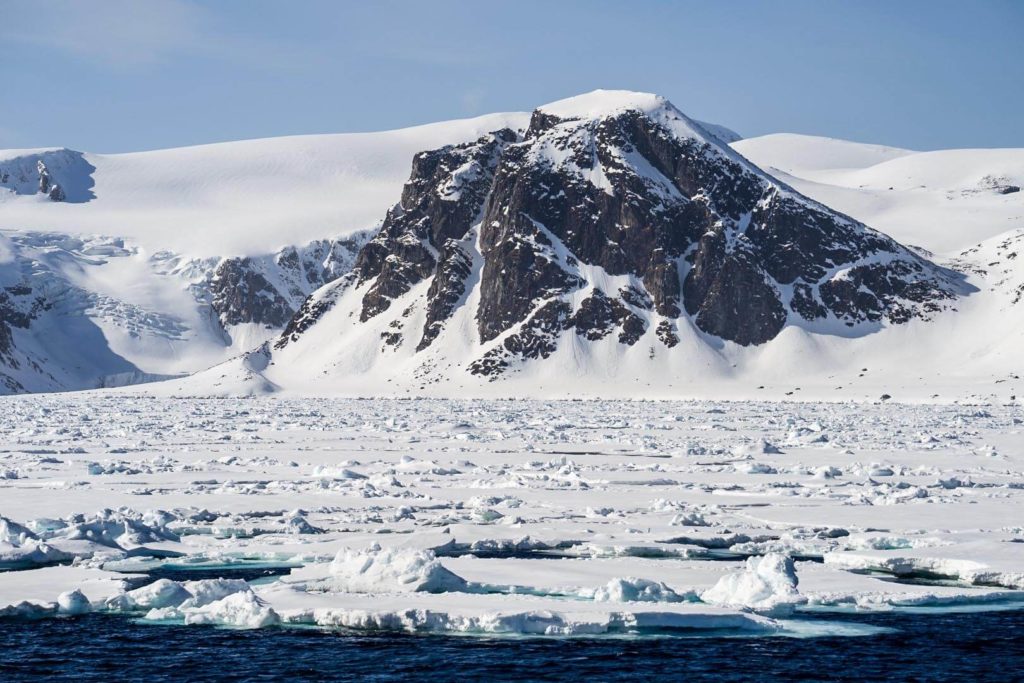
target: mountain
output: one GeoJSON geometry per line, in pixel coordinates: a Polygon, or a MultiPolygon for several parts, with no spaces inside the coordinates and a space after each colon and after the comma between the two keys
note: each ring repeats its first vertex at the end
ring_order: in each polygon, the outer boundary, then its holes
{"type": "Polygon", "coordinates": [[[370,229],[399,195],[413,154],[425,148],[469,141],[498,126],[526,126],[527,115],[506,114],[380,133],[290,137],[118,155],[99,155],[63,149],[0,150],[0,393],[91,388],[154,380],[194,372],[216,364],[278,335],[309,293],[349,271],[370,229]]]}
{"type": "Polygon", "coordinates": [[[381,393],[523,392],[637,394],[694,393],[694,383],[730,385],[800,376],[800,370],[827,368],[825,348],[845,341],[852,357],[861,340],[882,338],[901,326],[917,331],[956,311],[977,289],[965,276],[806,196],[764,172],[661,97],[639,93],[598,91],[538,108],[524,132],[500,128],[471,142],[417,153],[400,201],[386,213],[379,232],[361,249],[351,273],[311,294],[278,340],[236,362],[211,370],[186,385],[206,391],[281,388],[318,392],[381,393]]]}
{"type": "Polygon", "coordinates": [[[744,140],[728,129],[692,120],[655,95],[601,91],[538,108],[533,114],[502,114],[381,133],[304,136],[108,156],[58,149],[0,151],[0,393],[109,387],[196,373],[193,377],[147,385],[146,392],[208,394],[278,391],[350,395],[773,396],[848,398],[1020,395],[1024,333],[1023,283],[1024,150],[955,150],[920,152],[788,133],[744,140]]]}

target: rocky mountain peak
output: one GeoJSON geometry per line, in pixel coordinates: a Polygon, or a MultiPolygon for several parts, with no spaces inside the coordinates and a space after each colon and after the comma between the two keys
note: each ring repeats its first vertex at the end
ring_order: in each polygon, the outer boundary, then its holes
{"type": "MultiPolygon", "coordinates": [[[[944,307],[960,292],[958,275],[938,267],[870,228],[811,200],[764,173],[662,97],[641,93],[598,91],[537,108],[522,135],[505,129],[470,143],[417,154],[400,202],[389,211],[379,232],[360,252],[353,276],[336,286],[358,292],[360,323],[366,324],[388,311],[383,346],[411,346],[419,353],[435,345],[458,308],[467,307],[475,324],[475,358],[464,358],[470,371],[495,376],[523,359],[548,357],[571,334],[590,344],[609,338],[628,348],[650,333],[652,343],[675,347],[681,326],[692,325],[705,334],[741,345],[765,344],[789,324],[824,332],[853,328],[866,331],[928,315],[944,307]],[[422,310],[423,329],[413,335],[406,322],[422,310]]],[[[317,301],[340,301],[340,292],[317,301]]]]}

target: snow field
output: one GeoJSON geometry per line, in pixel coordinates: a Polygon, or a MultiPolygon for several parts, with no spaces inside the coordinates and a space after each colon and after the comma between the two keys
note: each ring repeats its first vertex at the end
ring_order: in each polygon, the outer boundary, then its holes
{"type": "MultiPolygon", "coordinates": [[[[503,127],[525,127],[529,114],[509,112],[384,132],[294,136],[241,141],[125,154],[63,153],[80,156],[82,162],[68,169],[69,179],[88,188],[79,201],[53,202],[41,195],[17,193],[0,185],[0,227],[28,231],[59,232],[72,235],[112,234],[129,240],[151,253],[167,250],[189,258],[261,255],[330,236],[350,234],[374,225],[400,196],[414,153],[472,139],[503,127]]],[[[21,165],[57,153],[53,150],[0,150],[0,171],[21,165]]]]}

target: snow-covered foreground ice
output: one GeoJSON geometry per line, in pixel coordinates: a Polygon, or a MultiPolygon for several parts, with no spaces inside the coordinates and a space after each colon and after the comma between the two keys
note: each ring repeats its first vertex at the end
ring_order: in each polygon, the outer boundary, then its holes
{"type": "Polygon", "coordinates": [[[254,627],[300,625],[361,630],[546,635],[632,634],[704,631],[759,635],[861,634],[875,631],[800,619],[805,611],[988,609],[1024,605],[1024,413],[1020,406],[737,402],[365,400],[293,398],[175,399],[95,393],[7,398],[0,406],[0,616],[37,617],[109,610],[156,622],[254,627]]]}

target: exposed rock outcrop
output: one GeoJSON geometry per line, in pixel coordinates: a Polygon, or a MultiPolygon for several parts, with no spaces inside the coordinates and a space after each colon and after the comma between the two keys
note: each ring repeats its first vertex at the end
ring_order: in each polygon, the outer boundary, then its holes
{"type": "Polygon", "coordinates": [[[220,260],[202,287],[208,288],[211,306],[225,328],[250,323],[273,329],[285,329],[296,315],[305,299],[311,292],[349,272],[361,248],[369,237],[366,232],[341,240],[320,240],[301,247],[286,247],[273,256],[228,258],[220,260]]]}

